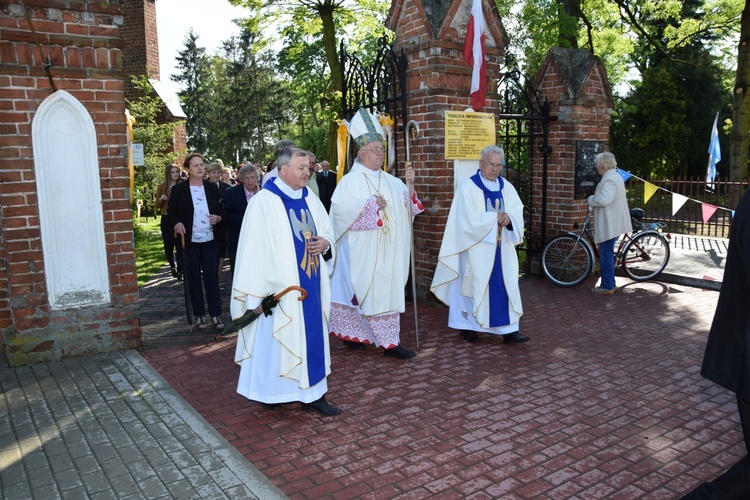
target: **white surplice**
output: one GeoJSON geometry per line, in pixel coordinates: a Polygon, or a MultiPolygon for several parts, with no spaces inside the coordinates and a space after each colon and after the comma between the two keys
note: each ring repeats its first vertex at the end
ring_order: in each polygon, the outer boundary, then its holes
{"type": "Polygon", "coordinates": [[[408,277],[411,239],[410,219],[423,210],[418,198],[410,199],[408,188],[400,179],[381,170],[371,170],[356,161],[350,172],[340,180],[332,197],[330,214],[339,258],[332,274],[332,324],[346,325],[346,331],[332,331],[337,337],[391,347],[399,344],[398,314],[405,310],[404,290],[408,277]],[[386,201],[385,209],[378,211],[375,199],[380,194],[386,201]],[[368,324],[354,324],[361,323],[362,316],[368,324]]]}
{"type": "MultiPolygon", "coordinates": [[[[468,330],[499,334],[511,333],[518,330],[518,324],[523,311],[518,283],[518,261],[515,246],[523,241],[524,222],[523,217],[523,205],[515,189],[507,180],[503,180],[503,209],[510,219],[512,228],[504,227],[499,232],[496,211],[488,211],[483,191],[469,178],[461,184],[453,199],[431,288],[436,297],[450,307],[449,318],[449,327],[461,330],[468,330]],[[490,304],[488,289],[497,251],[501,252],[503,282],[508,295],[509,325],[490,327],[490,304]]],[[[485,187],[491,190],[499,190],[499,180],[493,183],[482,178],[485,187]]]]}

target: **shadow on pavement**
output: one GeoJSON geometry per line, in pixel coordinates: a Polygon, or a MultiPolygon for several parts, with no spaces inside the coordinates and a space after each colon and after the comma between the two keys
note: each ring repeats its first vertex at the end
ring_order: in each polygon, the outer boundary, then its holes
{"type": "MultiPolygon", "coordinates": [[[[381,350],[351,351],[332,338],[332,371],[328,399],[345,410],[341,416],[327,419],[301,411],[295,402],[273,412],[234,393],[239,370],[233,363],[235,337],[213,342],[213,335],[188,333],[183,322],[181,289],[174,283],[148,284],[141,292],[145,358],[199,413],[279,488],[291,498],[422,497],[441,495],[448,497],[589,498],[679,497],[746,455],[732,394],[700,378],[699,367],[718,292],[655,281],[637,283],[618,277],[619,292],[611,296],[593,296],[594,278],[574,289],[560,289],[540,278],[523,278],[521,288],[525,311],[520,330],[532,340],[522,345],[503,345],[501,338],[483,335],[477,344],[468,344],[447,327],[447,308],[419,305],[420,349],[418,356],[406,362],[383,357],[381,350]]],[[[414,347],[413,316],[410,303],[402,317],[402,343],[414,347]]],[[[228,299],[226,271],[222,289],[228,299]]]]}

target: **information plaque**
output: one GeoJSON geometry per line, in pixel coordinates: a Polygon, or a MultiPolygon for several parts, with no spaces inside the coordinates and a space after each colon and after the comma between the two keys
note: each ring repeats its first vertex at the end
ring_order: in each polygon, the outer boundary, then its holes
{"type": "Polygon", "coordinates": [[[489,113],[447,111],[445,115],[445,159],[480,159],[482,149],[487,146],[496,144],[496,132],[494,115],[489,113]]]}

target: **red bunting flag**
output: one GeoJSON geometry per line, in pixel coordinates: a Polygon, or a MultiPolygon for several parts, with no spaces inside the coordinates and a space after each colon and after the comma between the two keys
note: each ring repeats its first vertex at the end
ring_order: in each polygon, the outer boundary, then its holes
{"type": "Polygon", "coordinates": [[[718,207],[710,204],[703,203],[702,206],[702,218],[704,223],[708,222],[708,221],[718,209],[718,207]]]}
{"type": "Polygon", "coordinates": [[[471,92],[472,102],[472,107],[475,111],[479,111],[485,104],[486,100],[486,74],[485,51],[484,17],[482,9],[482,0],[473,0],[472,9],[463,50],[463,56],[466,61],[472,68],[471,92]]]}

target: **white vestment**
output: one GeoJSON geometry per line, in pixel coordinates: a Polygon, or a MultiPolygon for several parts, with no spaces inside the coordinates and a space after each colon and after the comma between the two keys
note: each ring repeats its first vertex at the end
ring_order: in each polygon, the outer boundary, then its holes
{"type": "MultiPolygon", "coordinates": [[[[320,398],[327,390],[326,377],[312,387],[309,386],[306,353],[306,333],[299,291],[292,291],[283,297],[270,316],[261,316],[239,332],[234,361],[242,365],[237,392],[250,399],[266,403],[281,403],[291,401],[312,402],[320,398]]],[[[278,293],[292,285],[299,286],[298,260],[295,250],[292,230],[282,199],[267,189],[263,189],[251,198],[244,216],[238,246],[230,308],[233,319],[258,306],[266,296],[278,293]]],[[[330,285],[327,261],[319,257],[319,274],[323,312],[323,338],[325,354],[325,373],[330,375],[330,355],[328,341],[328,321],[330,309],[330,285]]],[[[315,224],[317,235],[333,243],[333,231],[325,209],[317,197],[307,195],[306,202],[315,224]]],[[[288,196],[299,199],[305,189],[294,191],[277,178],[275,182],[288,196]]]]}
{"type": "MultiPolygon", "coordinates": [[[[507,180],[503,180],[503,209],[510,219],[512,228],[504,227],[498,232],[497,211],[488,211],[484,192],[469,178],[461,184],[455,195],[451,206],[431,288],[436,297],[450,307],[449,318],[449,327],[457,329],[502,334],[518,331],[518,323],[523,312],[518,284],[518,262],[515,246],[523,241],[524,224],[522,203],[515,189],[507,180]],[[509,325],[490,327],[490,301],[487,295],[497,249],[501,250],[502,276],[508,296],[509,325]]],[[[485,188],[498,191],[499,183],[492,189],[492,183],[482,178],[485,188]]]]}
{"type": "Polygon", "coordinates": [[[338,259],[332,275],[332,333],[341,338],[393,347],[399,343],[398,314],[405,310],[404,290],[408,277],[411,244],[410,219],[423,210],[417,198],[410,199],[407,186],[399,179],[381,170],[371,170],[356,161],[350,172],[338,183],[331,200],[330,218],[333,224],[338,259]],[[375,199],[380,194],[386,201],[385,209],[378,211],[375,199]],[[365,319],[368,324],[353,325],[358,321],[352,314],[365,319]],[[346,325],[343,331],[335,331],[335,325],[346,325]],[[342,321],[341,314],[348,317],[342,321]],[[359,330],[355,335],[352,329],[359,330]]]}

